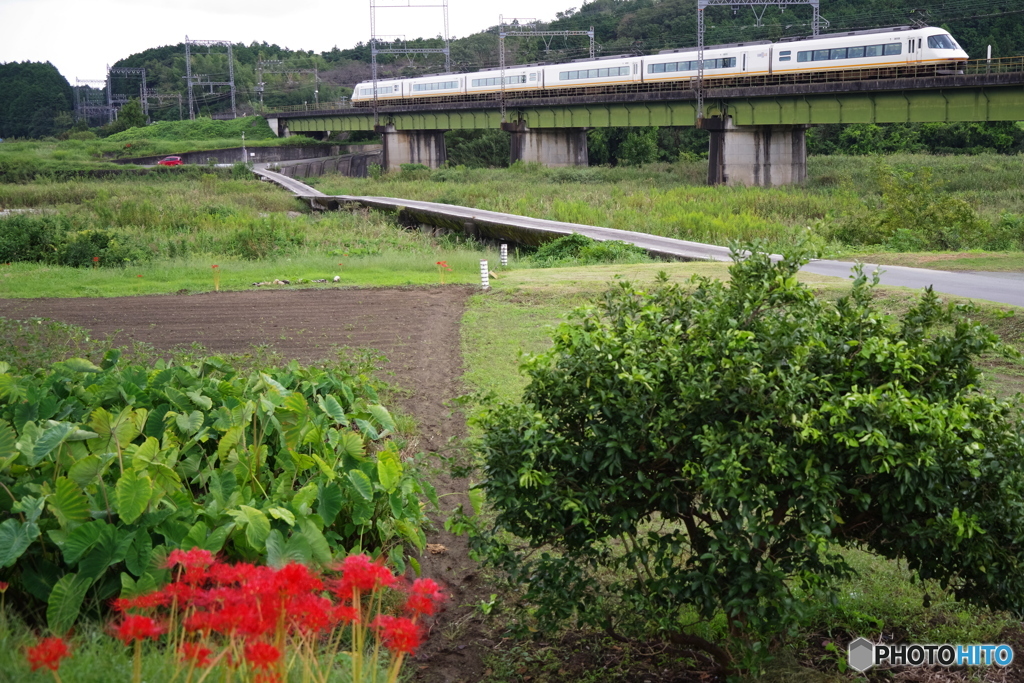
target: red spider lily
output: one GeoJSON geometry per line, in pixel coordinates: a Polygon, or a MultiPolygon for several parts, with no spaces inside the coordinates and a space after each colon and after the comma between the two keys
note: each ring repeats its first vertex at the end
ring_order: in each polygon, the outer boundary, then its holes
{"type": "Polygon", "coordinates": [[[32,671],[44,668],[56,672],[62,659],[70,655],[69,649],[63,639],[58,637],[47,637],[34,646],[27,648],[26,655],[32,671]]]}
{"type": "Polygon", "coordinates": [[[0,582],[0,594],[2,594],[6,592],[10,585],[6,582],[0,582]]]}
{"type": "Polygon", "coordinates": [[[307,633],[315,633],[330,630],[336,622],[336,615],[330,600],[324,597],[307,593],[290,598],[285,607],[288,623],[292,630],[307,633]]]}
{"type": "Polygon", "coordinates": [[[356,624],[360,623],[360,616],[358,610],[351,606],[347,605],[340,605],[334,608],[334,619],[339,623],[343,624],[356,623],[356,624]]]}
{"type": "Polygon", "coordinates": [[[352,599],[353,591],[370,592],[378,588],[391,586],[395,584],[397,579],[391,571],[381,564],[371,561],[368,556],[361,554],[347,556],[337,568],[342,574],[341,579],[335,585],[335,593],[342,600],[352,599]]]}
{"type": "Polygon", "coordinates": [[[263,642],[254,642],[245,646],[245,657],[256,669],[267,670],[271,668],[280,658],[281,654],[279,650],[271,644],[263,642]]]}
{"type": "Polygon", "coordinates": [[[213,270],[214,269],[219,268],[219,265],[212,265],[213,270]]]}
{"type": "Polygon", "coordinates": [[[143,276],[141,274],[137,274],[136,278],[142,278],[143,276]]]}
{"type": "Polygon", "coordinates": [[[206,568],[210,566],[215,562],[212,553],[207,550],[199,548],[194,548],[187,551],[183,551],[178,549],[172,550],[169,555],[165,566],[169,568],[179,565],[187,569],[192,568],[206,568]]]}
{"type": "Polygon", "coordinates": [[[212,650],[197,643],[186,642],[181,645],[180,652],[182,656],[182,661],[193,662],[195,666],[202,668],[209,666],[211,662],[210,657],[212,650]]]}
{"type": "Polygon", "coordinates": [[[439,586],[434,580],[427,578],[420,578],[413,581],[405,606],[405,610],[411,613],[413,617],[433,615],[439,603],[443,601],[445,597],[439,586]]]}
{"type": "Polygon", "coordinates": [[[304,565],[296,563],[289,563],[278,570],[274,576],[274,580],[282,594],[293,596],[314,591],[323,591],[323,582],[304,565]]]}
{"type": "Polygon", "coordinates": [[[127,615],[120,625],[115,628],[114,635],[126,645],[149,638],[155,640],[166,630],[158,624],[155,620],[149,617],[136,615],[127,615]]]}
{"type": "Polygon", "coordinates": [[[453,269],[449,266],[446,261],[439,261],[435,263],[437,264],[436,265],[443,269],[450,271],[453,269]]]}
{"type": "Polygon", "coordinates": [[[397,617],[386,615],[380,615],[375,620],[373,625],[383,641],[385,647],[395,653],[406,654],[412,654],[421,644],[421,637],[419,629],[413,620],[405,617],[397,617]]]}
{"type": "Polygon", "coordinates": [[[170,597],[162,592],[154,592],[128,599],[122,598],[115,599],[112,603],[112,607],[115,611],[124,612],[134,609],[143,610],[150,610],[165,606],[170,603],[170,597]]]}
{"type": "Polygon", "coordinates": [[[96,256],[92,257],[92,259],[93,262],[98,262],[100,261],[100,257],[96,256]]]}

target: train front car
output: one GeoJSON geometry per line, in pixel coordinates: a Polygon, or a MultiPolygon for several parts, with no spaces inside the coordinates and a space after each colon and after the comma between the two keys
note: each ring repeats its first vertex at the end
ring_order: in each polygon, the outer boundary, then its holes
{"type": "MultiPolygon", "coordinates": [[[[403,96],[403,81],[395,79],[390,80],[377,80],[377,97],[378,101],[383,101],[400,100],[403,96]]],[[[365,81],[357,84],[354,89],[351,98],[352,105],[357,107],[368,106],[373,102],[373,81],[365,81]]]]}
{"type": "Polygon", "coordinates": [[[921,47],[917,54],[923,65],[935,65],[938,74],[943,75],[962,73],[970,56],[964,51],[950,34],[942,29],[929,27],[919,30],[922,35],[919,39],[921,47]]]}
{"type": "Polygon", "coordinates": [[[958,62],[966,60],[967,56],[945,31],[932,27],[916,28],[903,26],[820,36],[813,38],[780,41],[773,47],[772,70],[773,75],[789,75],[794,81],[830,79],[834,78],[842,80],[883,77],[911,76],[928,73],[949,73],[951,63],[955,69],[958,62]]]}

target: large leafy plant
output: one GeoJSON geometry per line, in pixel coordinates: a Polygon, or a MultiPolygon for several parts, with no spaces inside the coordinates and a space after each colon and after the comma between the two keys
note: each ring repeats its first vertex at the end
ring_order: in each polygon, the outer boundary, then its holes
{"type": "Polygon", "coordinates": [[[153,367],[119,364],[119,351],[112,350],[98,367],[86,359],[69,359],[31,376],[14,374],[0,362],[0,575],[26,606],[45,604],[48,623],[55,632],[66,631],[82,611],[119,594],[129,596],[152,590],[166,579],[165,560],[171,549],[201,548],[235,559],[281,565],[290,562],[326,565],[335,555],[366,550],[387,556],[400,571],[406,570],[405,546],[424,546],[422,495],[437,502],[434,491],[401,456],[393,435],[396,425],[367,380],[340,370],[288,367],[242,375],[218,357],[183,366],[157,361],[153,367]]]}

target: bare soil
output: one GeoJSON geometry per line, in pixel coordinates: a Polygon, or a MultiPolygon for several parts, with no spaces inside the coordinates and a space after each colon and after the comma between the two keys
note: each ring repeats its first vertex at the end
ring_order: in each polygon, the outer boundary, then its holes
{"type": "MultiPolygon", "coordinates": [[[[88,328],[96,338],[112,335],[116,344],[140,341],[165,349],[197,342],[215,353],[244,353],[255,345],[268,344],[284,357],[307,363],[334,357],[338,348],[372,348],[386,354],[385,379],[397,388],[395,406],[418,421],[416,450],[439,456],[449,456],[465,432],[465,422],[445,404],[463,392],[459,325],[471,288],[453,286],[432,288],[259,291],[109,298],[47,299],[0,299],[0,316],[17,319],[33,317],[48,318],[88,328]]],[[[469,559],[465,539],[446,532],[438,518],[434,531],[428,531],[429,550],[421,559],[423,574],[441,582],[450,596],[446,608],[430,627],[430,639],[414,659],[415,679],[429,683],[466,683],[484,678],[483,654],[491,644],[474,607],[489,591],[480,583],[477,566],[469,559]]],[[[462,502],[468,507],[465,480],[452,478],[438,458],[432,482],[442,496],[443,516],[462,502]]]]}

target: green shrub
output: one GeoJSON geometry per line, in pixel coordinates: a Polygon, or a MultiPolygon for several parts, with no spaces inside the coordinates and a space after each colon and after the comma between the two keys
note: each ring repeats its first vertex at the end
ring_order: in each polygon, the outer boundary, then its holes
{"type": "Polygon", "coordinates": [[[230,253],[248,260],[262,260],[276,254],[286,252],[293,247],[301,245],[305,239],[300,235],[289,233],[289,229],[280,216],[272,216],[249,222],[246,226],[235,231],[229,240],[228,247],[230,253]]]}
{"type": "MultiPolygon", "coordinates": [[[[557,329],[551,350],[526,359],[521,369],[529,380],[519,403],[487,402],[476,420],[486,479],[480,485],[495,513],[474,538],[474,546],[516,583],[518,597],[548,626],[574,619],[648,641],[653,630],[680,646],[702,649],[729,669],[730,653],[706,637],[714,622],[747,643],[803,624],[813,606],[834,600],[839,580],[853,571],[840,547],[857,547],[904,562],[919,578],[936,580],[959,599],[998,610],[1024,611],[1024,468],[1020,405],[980,393],[977,360],[990,351],[1018,357],[989,330],[969,319],[965,306],[943,306],[930,289],[897,321],[880,311],[867,278],[859,273],[850,292],[837,300],[818,297],[795,277],[804,259],[789,256],[776,264],[758,251],[731,267],[729,282],[695,277],[687,287],[661,282],[643,289],[623,282],[557,329]]],[[[473,524],[472,518],[456,518],[452,524],[473,524]]]]}
{"type": "Polygon", "coordinates": [[[151,590],[166,579],[165,559],[171,549],[201,547],[231,559],[278,564],[288,560],[326,565],[336,556],[364,550],[389,557],[400,571],[405,570],[404,544],[424,547],[422,494],[437,501],[428,484],[419,482],[411,465],[403,461],[391,436],[396,426],[367,378],[338,370],[306,369],[296,364],[244,374],[216,356],[186,366],[160,361],[144,366],[118,363],[120,352],[111,349],[100,366],[75,357],[33,374],[19,374],[0,361],[0,581],[8,582],[7,604],[19,605],[28,614],[44,608],[51,630],[63,634],[83,610],[100,613],[111,597],[151,590]]]}
{"type": "Polygon", "coordinates": [[[878,174],[881,191],[881,206],[879,211],[863,210],[848,214],[834,221],[826,232],[827,236],[846,244],[859,245],[882,245],[895,250],[956,250],[983,247],[990,229],[988,223],[980,217],[970,203],[939,188],[933,179],[932,169],[927,167],[913,171],[896,169],[880,164],[878,174]]]}
{"type": "Polygon", "coordinates": [[[530,259],[533,263],[547,267],[562,265],[589,265],[605,263],[642,262],[650,259],[645,250],[628,243],[615,240],[597,241],[578,233],[573,233],[548,242],[540,246],[530,259]]]}
{"type": "Polygon", "coordinates": [[[68,232],[56,249],[55,262],[60,265],[79,267],[94,266],[123,266],[133,263],[145,262],[151,258],[152,254],[139,245],[132,239],[104,230],[87,229],[87,230],[68,232]]]}

